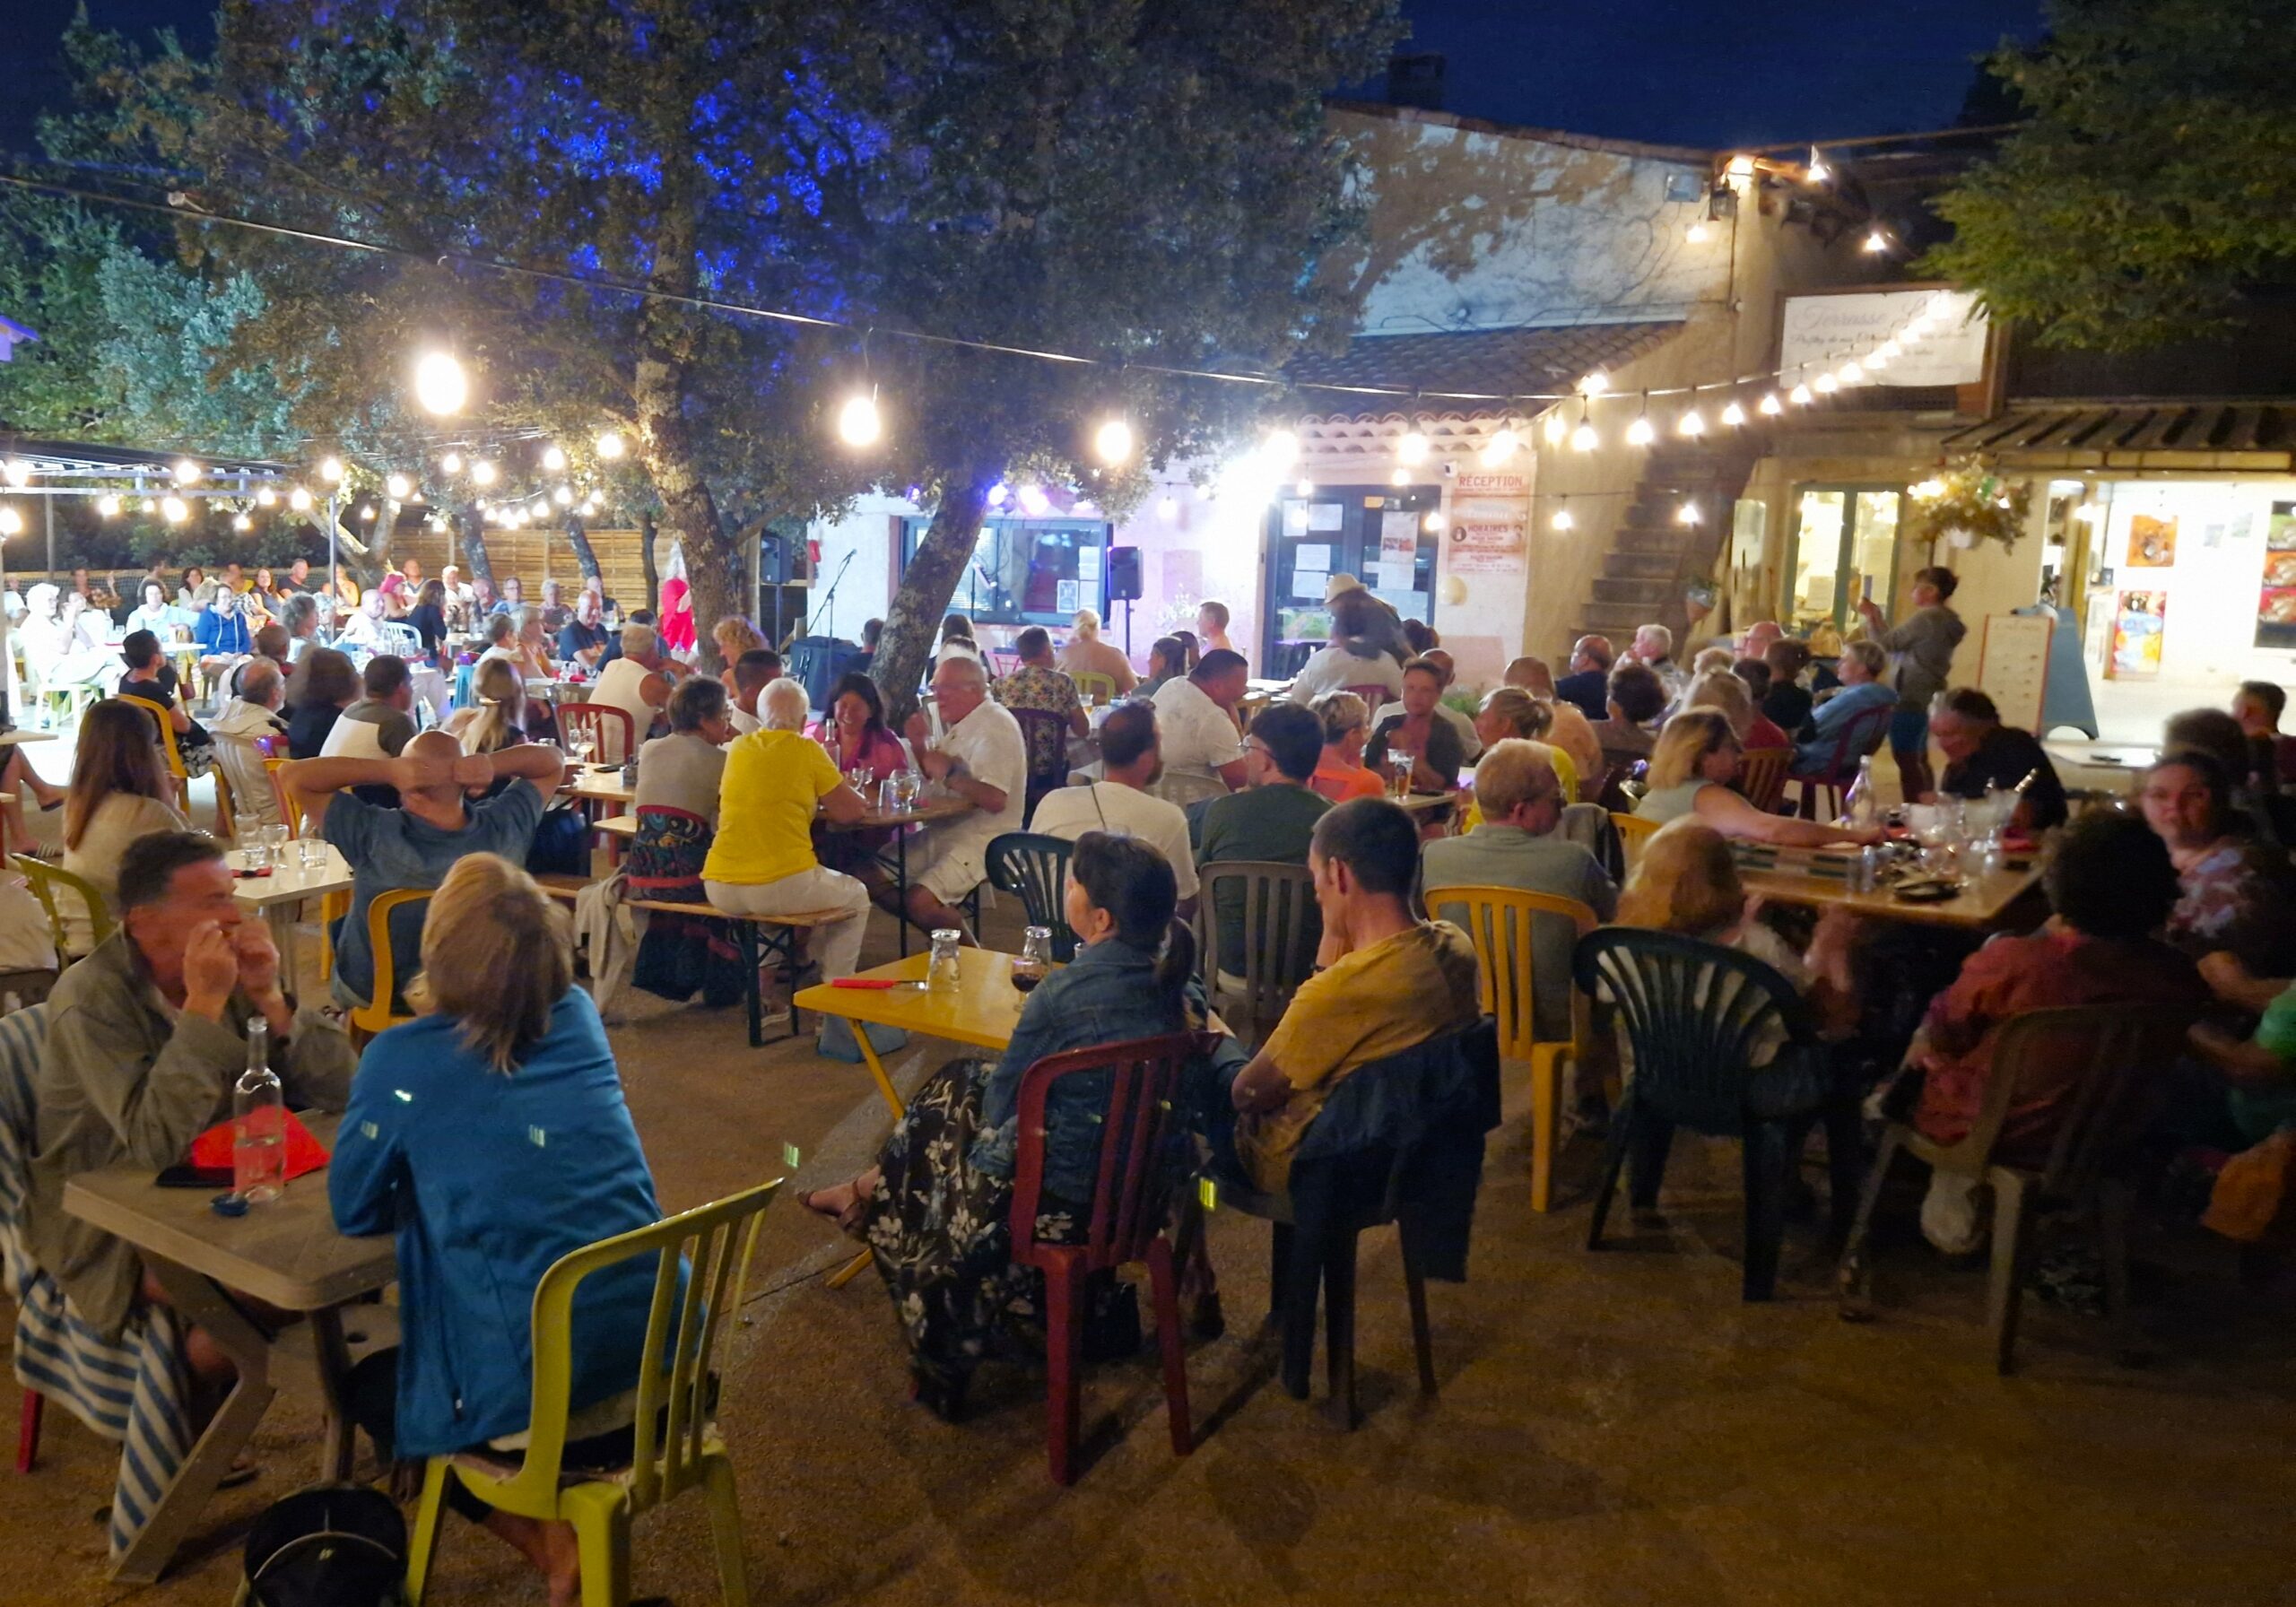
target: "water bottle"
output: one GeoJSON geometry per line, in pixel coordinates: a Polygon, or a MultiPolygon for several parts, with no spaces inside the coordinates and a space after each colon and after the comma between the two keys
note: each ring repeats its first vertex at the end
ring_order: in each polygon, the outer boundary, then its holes
{"type": "Polygon", "coordinates": [[[233,1192],[251,1204],[275,1200],[283,1190],[285,1177],[285,1109],[282,1082],[268,1064],[268,1021],[258,1015],[248,1024],[247,1068],[234,1088],[233,1192]]]}
{"type": "Polygon", "coordinates": [[[1880,807],[1875,793],[1872,756],[1861,757],[1858,772],[1844,799],[1844,811],[1841,823],[1852,829],[1871,830],[1879,824],[1880,807]]]}

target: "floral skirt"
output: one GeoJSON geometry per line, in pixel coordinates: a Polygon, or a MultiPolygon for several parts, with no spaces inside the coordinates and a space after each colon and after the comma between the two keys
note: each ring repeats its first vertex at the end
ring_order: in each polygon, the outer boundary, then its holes
{"type": "MultiPolygon", "coordinates": [[[[961,1388],[1000,1331],[1015,1325],[1024,1332],[1042,1323],[1041,1274],[1011,1260],[1012,1177],[974,1166],[971,1146],[983,1129],[981,1105],[996,1061],[969,1058],[950,1062],[918,1090],[880,1156],[880,1180],[870,1202],[865,1236],[909,1343],[912,1371],[921,1381],[944,1388],[961,1388]]],[[[1082,1224],[1073,1211],[1048,1208],[1037,1218],[1038,1238],[1054,1243],[1081,1242],[1082,1224]]]]}
{"type": "MultiPolygon", "coordinates": [[[[680,1003],[700,993],[707,1006],[720,1009],[744,998],[745,986],[743,961],[731,923],[657,912],[651,916],[639,945],[631,978],[634,986],[680,1003]]],[[[701,818],[682,812],[650,808],[639,813],[639,830],[624,863],[631,896],[668,901],[707,902],[700,876],[712,838],[701,818]]]]}

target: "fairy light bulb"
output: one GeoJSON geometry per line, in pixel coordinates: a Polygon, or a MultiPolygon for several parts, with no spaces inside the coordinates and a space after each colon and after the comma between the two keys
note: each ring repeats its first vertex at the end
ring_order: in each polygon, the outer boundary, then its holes
{"type": "Polygon", "coordinates": [[[237,515],[232,521],[232,526],[235,531],[243,534],[253,530],[253,519],[244,511],[237,515]]]}
{"type": "Polygon", "coordinates": [[[1743,427],[1747,421],[1747,415],[1744,407],[1738,401],[1733,400],[1725,408],[1720,416],[1720,421],[1726,428],[1735,430],[1743,427]]]}
{"type": "Polygon", "coordinates": [[[1548,445],[1559,447],[1568,439],[1570,425],[1560,406],[1549,410],[1543,423],[1544,439],[1548,445]]]}
{"type": "Polygon", "coordinates": [[[1817,148],[1813,145],[1806,169],[1806,178],[1812,185],[1823,185],[1831,177],[1831,171],[1817,148]]]}
{"type": "Polygon", "coordinates": [[[276,491],[271,487],[267,485],[259,489],[255,498],[257,506],[266,508],[274,508],[278,500],[276,491]]]}
{"type": "Polygon", "coordinates": [[[604,461],[615,461],[622,456],[626,449],[623,439],[618,432],[608,430],[598,435],[595,441],[595,448],[599,458],[604,461]]]}
{"type": "Polygon", "coordinates": [[[1813,398],[1811,387],[1806,384],[1797,384],[1790,392],[1787,399],[1794,404],[1799,406],[1807,406],[1812,404],[1813,398]]]}
{"type": "Polygon", "coordinates": [[[339,458],[330,456],[323,460],[318,470],[320,479],[330,484],[339,483],[343,480],[344,473],[344,465],[339,458]]]}
{"type": "Polygon", "coordinates": [[[1842,384],[1853,384],[1863,378],[1865,372],[1864,364],[1854,359],[1844,364],[1836,376],[1842,384]]]}
{"type": "Polygon", "coordinates": [[[1889,239],[1883,230],[1875,229],[1869,231],[1863,243],[1863,250],[1868,254],[1878,254],[1887,250],[1889,239]]]}
{"type": "Polygon", "coordinates": [[[161,511],[164,518],[170,524],[179,524],[187,520],[189,510],[187,505],[182,499],[170,495],[163,499],[161,506],[161,511]]]}
{"type": "Polygon", "coordinates": [[[1121,465],[1131,458],[1135,447],[1134,432],[1129,423],[1123,417],[1111,417],[1103,421],[1096,430],[1093,439],[1094,451],[1101,462],[1110,466],[1121,465]]]}
{"type": "Polygon", "coordinates": [[[291,490],[289,499],[291,509],[296,512],[309,512],[313,505],[312,493],[305,488],[296,487],[291,490]]]}
{"type": "Polygon", "coordinates": [[[1400,488],[1406,487],[1411,484],[1413,479],[1408,469],[1399,465],[1392,471],[1389,478],[1391,485],[1400,488]]]}
{"type": "Polygon", "coordinates": [[[1599,437],[1589,419],[1587,404],[1582,399],[1578,421],[1570,436],[1570,445],[1576,452],[1589,452],[1595,450],[1599,446],[1599,437]]]}
{"type": "Polygon", "coordinates": [[[1577,387],[1583,395],[1590,397],[1599,395],[1606,392],[1610,387],[1609,378],[1604,371],[1598,369],[1590,372],[1581,378],[1577,387]]]}
{"type": "Polygon", "coordinates": [[[1784,404],[1775,391],[1765,393],[1757,404],[1757,410],[1765,416],[1774,417],[1781,414],[1784,410],[1784,404]]]}
{"type": "Polygon", "coordinates": [[[1292,430],[1279,427],[1271,429],[1262,439],[1258,451],[1261,461],[1274,472],[1281,473],[1292,467],[1300,459],[1301,446],[1298,435],[1292,430]]]}
{"type": "Polygon", "coordinates": [[[423,354],[416,361],[413,376],[417,402],[426,412],[441,416],[459,413],[467,401],[468,390],[467,378],[460,362],[449,353],[435,352],[423,354]]]}
{"type": "Polygon", "coordinates": [[[1513,458],[1520,445],[1520,437],[1512,426],[1500,428],[1481,450],[1479,460],[1483,467],[1494,469],[1501,467],[1513,458]]]}
{"type": "Polygon", "coordinates": [[[561,484],[552,494],[552,500],[561,508],[570,507],[575,499],[571,489],[568,486],[561,484]]]}
{"type": "Polygon", "coordinates": [[[1702,436],[1706,430],[1706,423],[1700,411],[1694,407],[1683,414],[1677,424],[1678,433],[1686,438],[1695,439],[1702,436]]]}
{"type": "Polygon", "coordinates": [[[1839,389],[1839,382],[1835,375],[1830,371],[1818,375],[1813,382],[1813,387],[1818,394],[1830,394],[1839,389]]]}
{"type": "Polygon", "coordinates": [[[490,461],[480,460],[471,465],[471,476],[474,483],[481,486],[488,486],[495,483],[499,473],[490,461]]]}
{"type": "Polygon", "coordinates": [[[117,517],[120,511],[121,504],[119,497],[115,494],[106,494],[98,499],[97,509],[100,517],[107,518],[117,517]]]}
{"type": "Polygon", "coordinates": [[[1405,432],[1397,441],[1396,454],[1398,463],[1407,466],[1415,466],[1426,461],[1429,451],[1429,443],[1424,434],[1415,429],[1405,432]]]}
{"type": "Polygon", "coordinates": [[[203,476],[203,468],[197,462],[187,457],[177,460],[172,468],[172,475],[178,484],[187,486],[196,484],[203,476]]]}
{"type": "Polygon", "coordinates": [[[1656,430],[1645,412],[1639,415],[1630,424],[1625,433],[1625,438],[1629,445],[1639,447],[1650,445],[1656,439],[1656,430]]]}
{"type": "Polygon", "coordinates": [[[1315,482],[1310,478],[1304,476],[1295,482],[1293,489],[1296,497],[1304,499],[1312,496],[1315,490],[1315,482]]]}
{"type": "Polygon", "coordinates": [[[457,452],[450,451],[443,456],[439,464],[441,471],[450,476],[461,473],[465,465],[463,456],[457,452]]]}
{"type": "Polygon", "coordinates": [[[548,517],[550,505],[546,499],[538,497],[531,505],[529,510],[532,517],[538,519],[548,517]]]}
{"type": "Polygon", "coordinates": [[[1431,533],[1439,533],[1444,528],[1445,523],[1444,517],[1439,511],[1431,510],[1422,519],[1422,528],[1431,533]]]}
{"type": "Polygon", "coordinates": [[[1700,525],[1702,517],[1695,499],[1686,499],[1680,506],[1675,515],[1677,523],[1688,526],[1700,525]]]}
{"type": "Polygon", "coordinates": [[[371,521],[375,518],[377,510],[371,504],[365,504],[359,508],[357,517],[363,521],[371,521]]]}
{"type": "Polygon", "coordinates": [[[10,485],[21,488],[28,485],[31,475],[31,468],[29,463],[20,458],[10,458],[0,464],[0,476],[10,485]]]}
{"type": "Polygon", "coordinates": [[[548,473],[559,473],[565,469],[568,460],[565,453],[561,447],[553,443],[547,447],[542,456],[541,464],[544,470],[548,473]]]}
{"type": "Polygon", "coordinates": [[[20,534],[24,527],[22,515],[13,507],[0,508],[0,539],[20,534]]]}
{"type": "Polygon", "coordinates": [[[874,388],[867,394],[857,393],[847,399],[839,408],[837,423],[838,437],[848,447],[864,447],[874,444],[882,438],[883,425],[874,388]]]}
{"type": "Polygon", "coordinates": [[[1575,520],[1568,507],[1567,497],[1561,500],[1551,520],[1551,528],[1557,532],[1568,532],[1574,528],[1575,520]]]}
{"type": "Polygon", "coordinates": [[[386,491],[393,499],[403,500],[410,494],[412,488],[411,483],[405,475],[399,473],[392,473],[386,478],[386,491]]]}

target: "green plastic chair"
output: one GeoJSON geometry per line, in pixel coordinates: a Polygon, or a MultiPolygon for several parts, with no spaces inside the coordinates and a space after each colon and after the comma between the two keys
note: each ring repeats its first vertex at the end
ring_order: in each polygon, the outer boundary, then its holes
{"type": "Polygon", "coordinates": [[[726,1607],[747,1607],[740,1513],[732,1464],[715,1424],[714,1360],[742,1306],[743,1290],[762,1213],[783,1182],[777,1180],[570,1253],[545,1272],[533,1296],[534,1383],[528,1446],[516,1468],[465,1454],[430,1458],[410,1542],[406,1599],[422,1607],[451,1476],[495,1508],[540,1520],[569,1522],[577,1532],[584,1607],[626,1607],[630,1587],[630,1526],[634,1518],[699,1485],[706,1491],[726,1607]],[[592,1273],[650,1253],[659,1256],[639,1377],[633,1464],[613,1476],[561,1484],[572,1376],[570,1314],[578,1286],[592,1273]],[[683,1300],[677,1300],[680,1259],[691,1266],[683,1300]]]}
{"type": "Polygon", "coordinates": [[[66,946],[65,906],[58,901],[60,892],[77,899],[89,918],[93,943],[100,943],[109,936],[117,925],[103,893],[84,878],[28,854],[11,856],[12,863],[24,874],[48,917],[58,958],[68,962],[71,956],[66,946]]]}
{"type": "Polygon", "coordinates": [[[996,890],[1021,897],[1030,924],[1051,928],[1055,961],[1065,964],[1074,959],[1078,939],[1066,922],[1064,900],[1066,878],[1074,844],[1046,834],[1018,832],[999,834],[988,843],[986,856],[989,884],[996,890]]]}

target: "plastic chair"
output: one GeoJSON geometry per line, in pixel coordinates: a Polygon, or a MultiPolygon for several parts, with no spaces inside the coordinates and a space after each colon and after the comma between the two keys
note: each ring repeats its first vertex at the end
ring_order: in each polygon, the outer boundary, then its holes
{"type": "Polygon", "coordinates": [[[237,806],[224,769],[219,763],[212,773],[214,786],[217,833],[218,838],[228,842],[235,839],[237,806]]]}
{"type": "Polygon", "coordinates": [[[1496,1021],[1500,1055],[1530,1065],[1532,1109],[1532,1209],[1544,1212],[1551,1207],[1552,1163],[1561,1118],[1563,1062],[1583,1063],[1589,1030],[1587,997],[1571,987],[1571,1037],[1545,1041],[1535,1037],[1535,952],[1529,937],[1535,918],[1570,920],[1576,942],[1601,924],[1595,909],[1578,900],[1513,888],[1485,885],[1459,885],[1426,889],[1422,899],[1430,914],[1461,925],[1469,934],[1478,959],[1482,1009],[1496,1021]]]}
{"type": "Polygon", "coordinates": [[[142,708],[151,715],[157,727],[157,735],[169,774],[174,781],[179,810],[187,815],[189,804],[187,771],[181,755],[178,736],[170,723],[169,708],[159,701],[122,692],[117,695],[117,700],[142,708]]]}
{"type": "Polygon", "coordinates": [[[1187,1456],[1193,1447],[1173,1249],[1168,1232],[1173,1184],[1184,1171],[1180,1084],[1187,1064],[1209,1047],[1204,1036],[1182,1033],[1058,1054],[1037,1061],[1023,1073],[1018,1097],[1018,1143],[1011,1215],[1012,1260],[1045,1274],[1048,1376],[1047,1445],[1051,1478],[1062,1485],[1073,1482],[1080,1412],[1079,1388],[1087,1278],[1093,1273],[1144,1261],[1149,1269],[1173,1453],[1187,1456]],[[1048,1093],[1060,1079],[1096,1073],[1108,1081],[1098,1170],[1089,1212],[1080,1215],[1083,1243],[1040,1243],[1035,1231],[1043,1195],[1045,1113],[1048,1093]]]}
{"type": "Polygon", "coordinates": [[[1201,864],[1197,919],[1203,977],[1215,1010],[1250,1043],[1280,1019],[1295,989],[1312,971],[1320,919],[1310,925],[1310,912],[1317,912],[1312,877],[1306,866],[1276,862],[1230,861],[1201,864]],[[1243,899],[1243,953],[1225,954],[1219,944],[1221,891],[1231,883],[1240,883],[1243,899]],[[1240,978],[1240,988],[1223,979],[1240,978]]]}
{"type": "Polygon", "coordinates": [[[1613,812],[1610,818],[1617,833],[1624,863],[1630,873],[1639,859],[1641,846],[1661,828],[1662,823],[1644,819],[1628,812],[1613,812]]]}
{"type": "Polygon", "coordinates": [[[284,758],[265,758],[265,768],[270,777],[282,820],[295,836],[303,836],[305,813],[299,795],[286,785],[281,774],[282,768],[288,760],[284,758]]]}
{"type": "Polygon", "coordinates": [[[1836,1231],[1845,1230],[1857,1177],[1858,1116],[1854,1096],[1834,1087],[1800,997],[1776,970],[1732,948],[1675,934],[1612,926],[1580,939],[1573,961],[1578,987],[1591,998],[1607,995],[1625,1026],[1633,1051],[1633,1070],[1615,1114],[1587,1237],[1588,1249],[1597,1249],[1621,1171],[1632,1150],[1631,1203],[1636,1210],[1655,1209],[1673,1129],[1679,1125],[1706,1134],[1742,1138],[1746,1220],[1742,1294],[1747,1301],[1769,1299],[1774,1288],[1789,1177],[1810,1125],[1822,1115],[1827,1122],[1836,1231]],[[1761,1039],[1774,1032],[1784,1036],[1770,1064],[1755,1067],[1749,1059],[1761,1039]]]}
{"type": "Polygon", "coordinates": [[[71,957],[66,943],[65,905],[60,901],[60,894],[77,899],[90,920],[91,944],[101,942],[110,936],[116,925],[104,896],[93,884],[75,873],[27,854],[11,856],[11,863],[25,875],[36,898],[48,916],[52,939],[59,957],[68,963],[71,957]]]}
{"type": "Polygon", "coordinates": [[[1886,738],[1895,710],[1894,704],[1885,703],[1854,716],[1841,729],[1825,769],[1815,776],[1793,777],[1801,786],[1798,811],[1801,819],[1814,819],[1818,791],[1822,788],[1828,795],[1827,819],[1836,818],[1841,812],[1841,795],[1857,777],[1860,760],[1878,751],[1886,738]]]}
{"type": "Polygon", "coordinates": [[[636,757],[637,748],[632,719],[628,711],[613,705],[585,701],[561,702],[557,713],[561,734],[570,751],[587,734],[596,744],[590,760],[596,764],[626,763],[636,757]]]}
{"type": "Polygon", "coordinates": [[[1015,894],[1022,899],[1029,924],[1051,928],[1055,960],[1065,964],[1074,958],[1078,940],[1065,920],[1064,903],[1066,876],[1074,845],[1065,839],[1046,835],[1022,832],[1000,834],[988,843],[986,855],[989,883],[996,890],[1015,894]]]}
{"type": "Polygon", "coordinates": [[[1736,789],[1756,808],[1766,812],[1774,812],[1782,799],[1788,766],[1795,751],[1790,747],[1768,747],[1744,751],[1736,779],[1736,789]]]}
{"type": "Polygon", "coordinates": [[[1008,710],[1021,728],[1027,764],[1023,822],[1031,819],[1042,795],[1064,785],[1069,772],[1068,744],[1071,728],[1067,717],[1049,711],[1031,708],[1015,708],[1008,710]]]}
{"type": "MultiPolygon", "coordinates": [[[[334,965],[332,926],[348,914],[352,897],[347,890],[326,893],[321,899],[319,925],[320,958],[319,976],[323,981],[332,977],[334,965]]],[[[266,757],[265,764],[283,820],[293,836],[300,837],[306,834],[306,814],[298,794],[284,783],[280,771],[288,760],[283,757],[266,757]]]]}
{"type": "Polygon", "coordinates": [[[1116,681],[1112,675],[1099,672],[1082,671],[1071,673],[1071,677],[1077,688],[1080,697],[1090,704],[1114,704],[1118,696],[1116,681]]]}
{"type": "Polygon", "coordinates": [[[454,1477],[492,1507],[540,1520],[569,1522],[578,1533],[584,1607],[622,1607],[629,1600],[632,1520],[697,1487],[704,1490],[726,1607],[745,1607],[747,1597],[741,1522],[733,1464],[715,1423],[726,1335],[738,1326],[746,1277],[763,1212],[782,1184],[778,1179],[572,1252],[552,1264],[535,1289],[531,1325],[535,1372],[528,1446],[517,1464],[465,1455],[431,1457],[410,1537],[406,1594],[412,1607],[422,1607],[445,1508],[446,1481],[454,1477]],[[592,1273],[645,1256],[657,1259],[651,1311],[637,1380],[634,1456],[628,1470],[604,1477],[561,1471],[573,1376],[572,1309],[581,1281],[592,1273]],[[678,1278],[682,1263],[691,1266],[682,1300],[678,1278]]]}
{"type": "Polygon", "coordinates": [[[367,927],[374,975],[368,1003],[350,1009],[347,1019],[353,1029],[370,1037],[392,1026],[415,1019],[411,1012],[393,1012],[393,1001],[404,986],[405,979],[398,978],[390,931],[390,916],[395,910],[418,903],[426,903],[432,897],[431,890],[399,889],[378,893],[368,905],[367,927]]]}
{"type": "Polygon", "coordinates": [[[1901,1150],[1942,1172],[1983,1181],[1993,1199],[1991,1272],[1987,1310],[1997,1372],[2011,1373],[2024,1284],[2031,1265],[2033,1221],[2048,1207],[2074,1207],[2093,1219],[2104,1266],[2108,1311],[2126,1351],[2130,1345],[2127,1254],[2131,1192],[2119,1169],[2159,1108],[2157,1077],[2179,1060],[2196,1012],[2182,1006],[2120,1004],[2036,1010],[2013,1017],[1998,1029],[1984,1103],[1968,1135],[1956,1144],[1938,1144],[1905,1122],[1887,1125],[1864,1187],[1839,1272],[1843,1317],[1857,1321],[1871,1316],[1871,1267],[1865,1250],[1870,1220],[1892,1162],[1901,1150]],[[2011,1108],[2034,1097],[2033,1082],[2075,1083],[2046,1155],[2038,1165],[2001,1161],[1993,1155],[2011,1108]]]}

